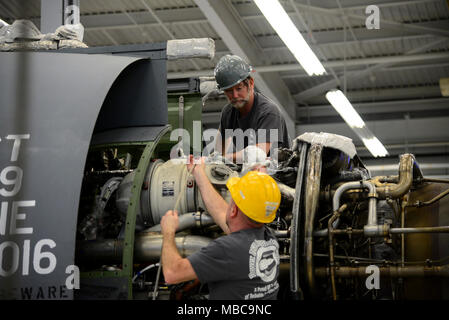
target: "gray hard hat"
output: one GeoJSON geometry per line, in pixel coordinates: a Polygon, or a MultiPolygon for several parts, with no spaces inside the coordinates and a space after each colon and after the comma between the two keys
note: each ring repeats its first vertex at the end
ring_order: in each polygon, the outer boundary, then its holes
{"type": "Polygon", "coordinates": [[[252,67],[240,57],[235,55],[224,55],[218,62],[214,70],[215,79],[218,85],[218,90],[224,90],[232,87],[238,84],[244,80],[249,76],[252,71],[252,67]]]}

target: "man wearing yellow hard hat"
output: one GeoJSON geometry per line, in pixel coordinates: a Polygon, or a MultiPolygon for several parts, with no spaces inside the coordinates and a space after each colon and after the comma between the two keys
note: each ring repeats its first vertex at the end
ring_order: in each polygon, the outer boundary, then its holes
{"type": "MultiPolygon", "coordinates": [[[[178,216],[176,211],[168,211],[162,219],[161,224],[163,237],[162,256],[162,265],[165,281],[171,284],[197,279],[203,284],[208,283],[210,299],[229,300],[276,299],[279,288],[277,280],[279,272],[279,246],[275,237],[265,225],[273,221],[281,200],[281,195],[275,180],[265,173],[250,171],[241,178],[235,177],[229,179],[227,185],[232,198],[229,204],[219,195],[210,182],[206,175],[203,160],[195,166],[192,172],[208,211],[217,223],[227,235],[216,239],[207,246],[184,259],[177,250],[174,238],[178,222],[178,216]]],[[[189,164],[187,168],[192,169],[193,164],[189,164]]]]}

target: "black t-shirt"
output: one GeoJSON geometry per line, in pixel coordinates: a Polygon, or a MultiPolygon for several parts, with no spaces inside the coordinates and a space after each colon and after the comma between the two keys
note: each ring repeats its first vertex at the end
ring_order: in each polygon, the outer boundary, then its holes
{"type": "Polygon", "coordinates": [[[248,114],[240,119],[240,112],[229,103],[222,109],[219,131],[224,142],[230,137],[233,137],[234,148],[233,152],[240,151],[249,145],[253,145],[259,143],[269,142],[272,144],[271,149],[284,147],[289,148],[290,142],[285,121],[278,108],[273,101],[268,98],[261,93],[255,92],[253,106],[248,114]]]}
{"type": "Polygon", "coordinates": [[[207,283],[209,288],[209,299],[214,300],[256,300],[263,299],[276,300],[279,287],[277,280],[279,273],[279,245],[274,235],[265,227],[241,230],[216,239],[207,246],[187,257],[201,283],[207,283]]]}

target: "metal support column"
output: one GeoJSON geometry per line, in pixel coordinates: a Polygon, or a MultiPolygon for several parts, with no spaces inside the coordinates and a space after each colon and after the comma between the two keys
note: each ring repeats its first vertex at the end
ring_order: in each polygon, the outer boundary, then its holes
{"type": "Polygon", "coordinates": [[[41,23],[40,30],[42,34],[50,33],[54,32],[57,28],[63,24],[63,0],[41,0],[41,23]]]}
{"type": "Polygon", "coordinates": [[[67,24],[80,24],[80,0],[41,0],[41,24],[40,31],[44,34],[49,33],[53,33],[56,29],[62,25],[67,24]]]}

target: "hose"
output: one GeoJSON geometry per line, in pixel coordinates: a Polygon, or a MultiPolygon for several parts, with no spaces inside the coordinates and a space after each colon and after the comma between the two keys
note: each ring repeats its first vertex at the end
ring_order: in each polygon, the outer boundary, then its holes
{"type": "Polygon", "coordinates": [[[142,274],[147,271],[153,268],[154,267],[159,266],[159,263],[157,263],[149,265],[140,271],[136,273],[136,274],[132,279],[133,284],[137,278],[142,274]]]}

